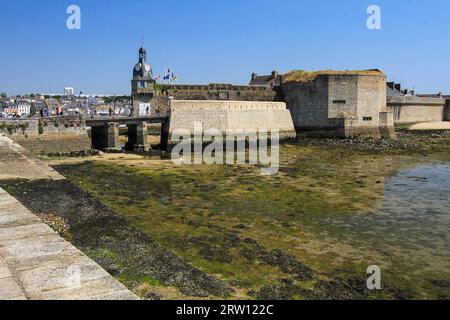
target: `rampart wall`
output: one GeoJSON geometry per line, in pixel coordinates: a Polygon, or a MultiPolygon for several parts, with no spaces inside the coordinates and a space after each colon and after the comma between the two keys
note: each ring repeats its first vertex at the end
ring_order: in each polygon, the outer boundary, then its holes
{"type": "Polygon", "coordinates": [[[420,122],[439,121],[443,121],[445,118],[445,112],[446,100],[442,98],[434,98],[411,96],[405,96],[401,97],[388,97],[387,102],[388,110],[392,112],[394,116],[394,123],[399,124],[403,124],[420,122]]]}
{"type": "Polygon", "coordinates": [[[238,101],[279,101],[279,98],[277,94],[277,90],[263,86],[243,86],[227,84],[210,84],[208,85],[163,85],[161,89],[163,94],[172,97],[176,100],[215,100],[238,101]]]}
{"type": "Polygon", "coordinates": [[[21,145],[33,154],[44,155],[77,154],[84,154],[89,153],[92,149],[91,142],[86,129],[84,117],[80,115],[75,116],[71,116],[44,118],[13,120],[15,121],[8,120],[0,121],[0,134],[7,136],[15,142],[21,145]]]}
{"type": "Polygon", "coordinates": [[[174,144],[170,139],[173,132],[178,129],[183,129],[188,131],[193,135],[195,122],[201,123],[204,131],[211,129],[216,129],[225,134],[227,130],[242,130],[251,131],[270,130],[279,129],[281,139],[293,138],[296,136],[295,130],[289,110],[286,109],[286,104],[282,102],[266,102],[224,101],[200,101],[178,100],[171,100],[171,111],[169,127],[169,145],[174,144]]]}

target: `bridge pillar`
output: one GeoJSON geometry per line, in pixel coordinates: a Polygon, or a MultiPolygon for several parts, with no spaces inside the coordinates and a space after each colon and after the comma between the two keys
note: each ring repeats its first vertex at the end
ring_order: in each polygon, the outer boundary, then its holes
{"type": "Polygon", "coordinates": [[[148,141],[148,126],[147,122],[140,122],[137,126],[136,139],[136,143],[134,147],[135,151],[147,151],[151,149],[151,145],[148,141]]]}
{"type": "Polygon", "coordinates": [[[119,124],[110,122],[105,125],[107,126],[94,126],[91,130],[91,134],[92,144],[94,148],[99,150],[108,149],[119,149],[119,124]]]}
{"type": "Polygon", "coordinates": [[[446,102],[446,104],[444,108],[444,115],[443,120],[446,121],[450,121],[450,99],[447,99],[446,102]]]}
{"type": "Polygon", "coordinates": [[[170,120],[165,121],[167,122],[162,123],[161,128],[161,149],[167,151],[169,151],[169,146],[168,144],[169,140],[169,136],[170,120]]]}
{"type": "Polygon", "coordinates": [[[148,127],[147,122],[139,122],[137,125],[133,124],[127,125],[128,129],[128,142],[126,145],[126,149],[138,152],[143,152],[148,151],[152,148],[148,140],[148,127]]]}

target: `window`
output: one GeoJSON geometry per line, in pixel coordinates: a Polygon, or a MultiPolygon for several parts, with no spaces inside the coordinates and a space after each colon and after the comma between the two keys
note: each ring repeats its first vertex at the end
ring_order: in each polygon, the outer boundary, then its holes
{"type": "Polygon", "coordinates": [[[148,84],[145,82],[139,82],[138,85],[139,88],[147,88],[148,84]]]}
{"type": "Polygon", "coordinates": [[[363,117],[363,121],[372,121],[373,118],[371,117],[363,117]]]}
{"type": "Polygon", "coordinates": [[[219,92],[219,100],[229,100],[228,92],[219,92]]]}
{"type": "Polygon", "coordinates": [[[333,104],[337,104],[342,105],[346,104],[346,100],[333,100],[333,104]]]}

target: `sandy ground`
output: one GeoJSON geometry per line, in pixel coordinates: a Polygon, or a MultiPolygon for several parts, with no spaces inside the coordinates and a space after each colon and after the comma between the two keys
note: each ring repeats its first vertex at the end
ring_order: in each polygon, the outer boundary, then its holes
{"type": "Polygon", "coordinates": [[[412,126],[408,129],[413,131],[426,130],[450,130],[450,122],[422,122],[424,123],[420,123],[412,125],[412,126]]]}

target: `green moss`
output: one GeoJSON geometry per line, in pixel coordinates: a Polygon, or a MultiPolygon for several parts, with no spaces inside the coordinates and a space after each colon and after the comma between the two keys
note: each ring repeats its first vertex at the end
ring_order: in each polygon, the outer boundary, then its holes
{"type": "Polygon", "coordinates": [[[139,284],[139,285],[146,284],[152,287],[163,287],[163,285],[159,281],[148,276],[145,276],[137,274],[128,273],[124,273],[117,277],[117,279],[121,282],[125,284],[130,284],[128,283],[133,282],[139,284]]]}

